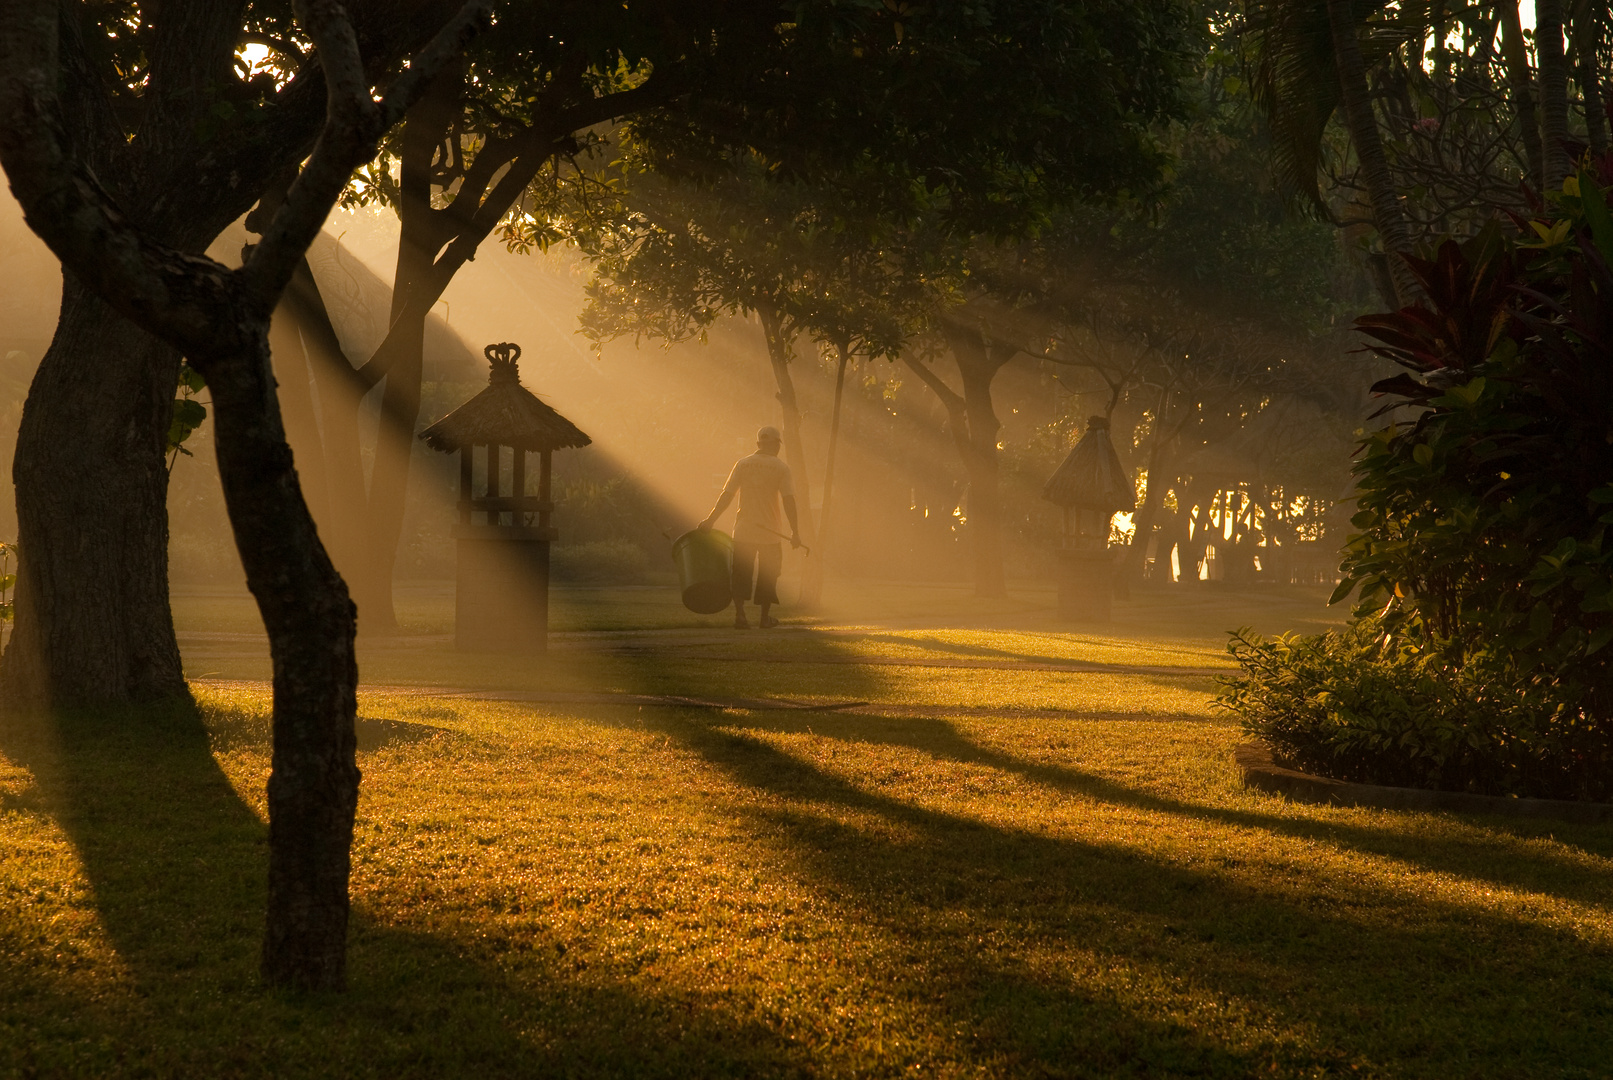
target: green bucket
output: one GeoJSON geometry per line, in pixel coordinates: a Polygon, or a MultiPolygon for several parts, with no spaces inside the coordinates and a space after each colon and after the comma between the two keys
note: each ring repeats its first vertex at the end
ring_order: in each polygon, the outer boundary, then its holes
{"type": "Polygon", "coordinates": [[[725,609],[731,603],[732,541],[728,534],[712,529],[696,529],[682,535],[672,542],[672,555],[678,571],[683,603],[689,610],[702,614],[715,614],[725,609]]]}

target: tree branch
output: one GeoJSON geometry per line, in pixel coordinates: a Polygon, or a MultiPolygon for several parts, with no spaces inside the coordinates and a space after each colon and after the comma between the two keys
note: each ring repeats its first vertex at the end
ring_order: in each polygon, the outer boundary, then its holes
{"type": "Polygon", "coordinates": [[[324,71],[327,89],[327,120],[311,157],[291,188],[246,265],[238,273],[246,301],[268,315],[352,174],[372,154],[380,137],[428,87],[435,75],[461,51],[488,7],[487,0],[468,0],[417,55],[378,105],[371,94],[355,32],[338,0],[297,0],[296,10],[316,48],[315,58],[324,71]]]}
{"type": "Polygon", "coordinates": [[[955,392],[937,375],[925,365],[903,352],[899,358],[936,394],[950,415],[964,415],[965,403],[963,397],[955,392]]]}

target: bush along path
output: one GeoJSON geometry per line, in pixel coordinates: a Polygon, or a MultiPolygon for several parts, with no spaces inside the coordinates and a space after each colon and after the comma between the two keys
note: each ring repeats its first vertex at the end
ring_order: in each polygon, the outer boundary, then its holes
{"type": "Polygon", "coordinates": [[[1432,260],[1408,259],[1425,295],[1418,305],[1357,320],[1375,352],[1406,369],[1374,386],[1391,421],[1367,439],[1355,467],[1357,508],[1334,603],[1357,593],[1352,625],[1317,637],[1266,639],[1240,630],[1228,646],[1244,672],[1224,686],[1218,700],[1288,763],[1338,779],[1493,794],[1607,801],[1613,797],[1613,560],[1606,536],[1613,514],[1613,223],[1604,191],[1613,175],[1613,156],[1590,162],[1549,196],[1536,219],[1493,225],[1466,242],[1445,241],[1432,260]]]}

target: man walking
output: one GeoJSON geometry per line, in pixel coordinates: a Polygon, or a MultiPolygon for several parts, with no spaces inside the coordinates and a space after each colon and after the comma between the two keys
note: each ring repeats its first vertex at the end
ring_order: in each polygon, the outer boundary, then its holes
{"type": "Polygon", "coordinates": [[[735,605],[735,628],[750,628],[744,605],[752,597],[760,607],[759,626],[764,629],[779,625],[769,612],[772,605],[779,602],[776,588],[782,562],[781,538],[785,538],[780,510],[788,520],[791,547],[801,547],[790,468],[779,457],[782,441],[778,429],[766,425],[757,432],[757,452],[736,462],[710,515],[698,527],[709,530],[738,494],[739,501],[733,536],[732,594],[735,605]]]}

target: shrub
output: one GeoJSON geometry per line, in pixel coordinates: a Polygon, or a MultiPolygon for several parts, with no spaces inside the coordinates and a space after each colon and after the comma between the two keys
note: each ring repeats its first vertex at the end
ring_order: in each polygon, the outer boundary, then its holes
{"type": "Polygon", "coordinates": [[[551,549],[551,576],[555,582],[588,584],[643,584],[650,576],[649,560],[642,548],[625,540],[603,540],[577,544],[557,545],[551,549]]]}
{"type": "Polygon", "coordinates": [[[1550,212],[1510,236],[1496,223],[1466,242],[1446,241],[1431,260],[1408,259],[1426,294],[1416,306],[1357,320],[1378,353],[1406,370],[1373,386],[1397,419],[1367,439],[1355,466],[1357,507],[1334,602],[1358,590],[1350,632],[1267,643],[1240,633],[1230,645],[1246,676],[1224,690],[1221,701],[1293,759],[1342,778],[1520,794],[1605,798],[1609,787],[1607,733],[1613,718],[1613,558],[1613,362],[1613,220],[1600,186],[1613,171],[1612,158],[1568,180],[1550,200],[1550,212]]]}
{"type": "Polygon", "coordinates": [[[1419,652],[1367,617],[1342,630],[1312,637],[1285,636],[1269,641],[1243,629],[1233,634],[1228,648],[1243,668],[1243,675],[1224,681],[1216,705],[1239,717],[1245,730],[1266,742],[1283,764],[1343,780],[1501,795],[1598,800],[1613,798],[1613,726],[1569,705],[1516,666],[1478,658],[1457,666],[1436,652],[1419,652]]]}

